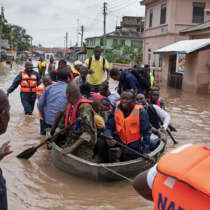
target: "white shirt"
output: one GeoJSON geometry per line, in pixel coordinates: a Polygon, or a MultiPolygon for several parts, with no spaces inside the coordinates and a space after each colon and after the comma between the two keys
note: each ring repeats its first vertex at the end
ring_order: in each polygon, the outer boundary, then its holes
{"type": "Polygon", "coordinates": [[[110,95],[108,97],[109,101],[110,99],[111,106],[112,108],[116,106],[116,102],[119,100],[120,96],[118,93],[114,92],[111,92],[110,90],[110,95]]]}
{"type": "Polygon", "coordinates": [[[154,109],[155,109],[158,116],[163,119],[163,128],[166,130],[170,122],[171,117],[170,116],[166,111],[162,109],[158,106],[157,105],[153,105],[154,109]]]}

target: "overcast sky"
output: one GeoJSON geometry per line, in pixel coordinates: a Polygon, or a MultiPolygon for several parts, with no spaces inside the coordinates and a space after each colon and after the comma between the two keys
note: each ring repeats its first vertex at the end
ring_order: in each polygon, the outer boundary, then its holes
{"type": "MultiPolygon", "coordinates": [[[[45,47],[64,47],[64,37],[66,32],[68,32],[68,46],[70,46],[70,40],[73,47],[78,40],[77,31],[77,20],[79,17],[79,26],[84,25],[84,38],[89,37],[103,35],[103,20],[102,9],[104,0],[32,0],[2,0],[1,3],[3,3],[5,16],[9,23],[12,23],[24,27],[33,38],[33,45],[41,44],[45,47]]],[[[123,16],[144,16],[144,6],[140,6],[140,0],[107,0],[107,25],[106,29],[107,33],[115,30],[116,24],[118,18],[118,26],[123,16]]],[[[79,47],[81,38],[79,34],[79,47]]]]}

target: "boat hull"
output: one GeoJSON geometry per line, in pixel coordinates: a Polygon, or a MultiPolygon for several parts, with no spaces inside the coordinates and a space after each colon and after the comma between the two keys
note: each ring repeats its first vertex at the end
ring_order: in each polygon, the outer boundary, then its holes
{"type": "MultiPolygon", "coordinates": [[[[68,173],[87,178],[92,180],[105,179],[119,180],[124,178],[106,169],[107,168],[108,168],[126,177],[133,177],[142,172],[152,167],[153,166],[151,163],[147,162],[141,158],[140,158],[130,161],[114,163],[109,163],[103,164],[93,163],[82,159],[71,154],[67,154],[66,156],[63,156],[60,151],[61,151],[61,148],[56,145],[55,143],[51,143],[52,148],[51,153],[51,157],[53,162],[56,166],[62,170],[67,172],[68,173]]],[[[161,157],[163,153],[165,148],[165,145],[162,141],[157,148],[152,152],[149,155],[155,159],[157,162],[160,157],[161,157]]]]}

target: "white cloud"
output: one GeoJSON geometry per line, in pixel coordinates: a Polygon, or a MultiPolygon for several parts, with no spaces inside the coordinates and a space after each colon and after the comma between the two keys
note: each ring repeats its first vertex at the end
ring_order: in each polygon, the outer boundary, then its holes
{"type": "MultiPolygon", "coordinates": [[[[70,45],[70,40],[73,45],[77,42],[77,18],[79,18],[79,26],[83,25],[85,30],[84,34],[84,38],[89,37],[103,35],[103,21],[102,8],[104,0],[28,0],[20,0],[16,1],[12,0],[4,0],[2,1],[4,8],[5,16],[9,23],[12,23],[24,27],[27,31],[27,33],[33,36],[33,45],[41,44],[46,47],[51,47],[64,46],[64,36],[67,31],[69,35],[69,47],[70,45]]],[[[122,16],[144,16],[144,7],[139,5],[139,1],[133,0],[108,0],[107,5],[108,11],[106,32],[108,33],[115,30],[116,23],[118,15],[118,26],[120,23],[122,16]]],[[[79,46],[81,41],[79,36],[79,46]]]]}

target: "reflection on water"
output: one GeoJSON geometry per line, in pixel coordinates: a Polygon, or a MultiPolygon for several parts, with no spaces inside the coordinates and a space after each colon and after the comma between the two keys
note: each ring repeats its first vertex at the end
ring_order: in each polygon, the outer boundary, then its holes
{"type": "MultiPolygon", "coordinates": [[[[0,136],[1,144],[8,140],[12,141],[13,154],[5,158],[0,164],[7,182],[9,209],[50,209],[54,210],[61,209],[120,209],[134,209],[149,210],[153,209],[153,203],[145,200],[139,196],[133,189],[129,181],[103,182],[93,182],[70,175],[62,171],[54,166],[51,160],[49,151],[46,151],[44,146],[38,150],[34,156],[28,160],[19,160],[15,156],[31,146],[39,144],[45,137],[39,136],[39,123],[38,112],[36,107],[33,116],[24,116],[19,94],[19,88],[9,95],[9,99],[11,106],[11,119],[6,134],[0,136]]],[[[173,136],[179,143],[179,145],[191,142],[209,146],[209,135],[210,121],[208,120],[210,116],[210,98],[207,96],[189,94],[181,91],[164,87],[161,87],[161,96],[164,100],[166,105],[166,109],[170,114],[172,118],[171,123],[178,131],[177,133],[173,132],[173,136]]],[[[17,65],[12,69],[8,66],[0,69],[0,88],[6,91],[19,71],[23,69],[23,65],[17,65]]],[[[167,150],[171,149],[175,146],[170,138],[168,138],[167,150]]],[[[117,85],[114,81],[110,82],[112,92],[117,85]]],[[[37,62],[34,62],[34,66],[37,66],[37,62]]]]}

